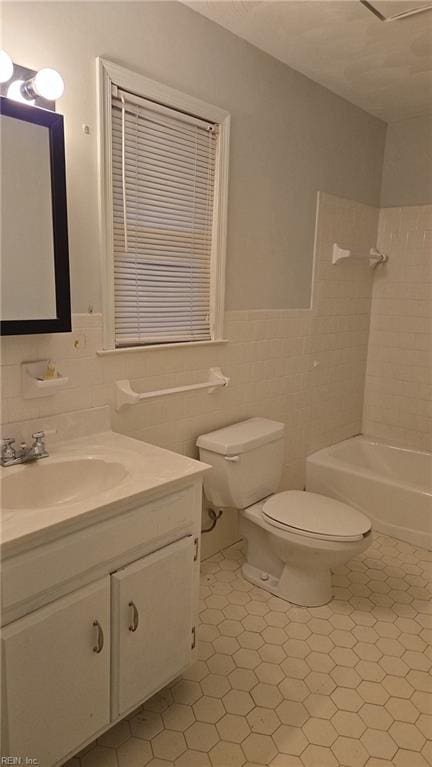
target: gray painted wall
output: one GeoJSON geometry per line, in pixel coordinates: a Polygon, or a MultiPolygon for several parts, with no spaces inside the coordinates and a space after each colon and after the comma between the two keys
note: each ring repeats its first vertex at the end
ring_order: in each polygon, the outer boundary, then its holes
{"type": "Polygon", "coordinates": [[[24,2],[3,4],[3,45],[16,62],[34,68],[51,65],[63,73],[66,89],[58,108],[65,114],[73,311],[86,311],[89,303],[100,309],[100,279],[98,252],[97,140],[96,129],[95,60],[98,55],[110,58],[143,74],[227,109],[232,115],[227,282],[227,309],[271,309],[309,306],[316,199],[317,189],[371,204],[379,204],[385,124],[177,2],[24,2]],[[82,124],[90,125],[90,135],[83,134],[82,124]]]}
{"type": "Polygon", "coordinates": [[[388,125],[384,159],[381,198],[381,207],[412,205],[419,205],[432,203],[432,115],[426,115],[388,125]]]}

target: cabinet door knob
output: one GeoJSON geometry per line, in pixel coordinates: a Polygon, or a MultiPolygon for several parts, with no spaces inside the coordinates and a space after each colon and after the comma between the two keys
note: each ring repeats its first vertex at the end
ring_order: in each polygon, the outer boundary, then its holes
{"type": "Polygon", "coordinates": [[[139,622],[139,615],[138,610],[134,602],[130,601],[128,606],[131,608],[132,612],[132,616],[131,621],[129,625],[129,631],[134,632],[137,630],[139,622]]]}
{"type": "Polygon", "coordinates": [[[93,651],[98,654],[101,653],[104,646],[104,634],[103,630],[99,621],[95,620],[93,623],[93,627],[95,627],[97,631],[97,635],[96,644],[93,648],[93,651]]]}

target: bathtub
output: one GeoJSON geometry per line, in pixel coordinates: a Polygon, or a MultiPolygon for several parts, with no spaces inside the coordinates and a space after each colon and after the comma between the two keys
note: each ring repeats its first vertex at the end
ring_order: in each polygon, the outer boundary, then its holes
{"type": "Polygon", "coordinates": [[[432,454],[403,449],[376,442],[362,436],[358,436],[321,450],[309,456],[306,462],[306,489],[326,495],[345,502],[362,511],[370,518],[376,530],[423,548],[432,549],[432,454]]]}

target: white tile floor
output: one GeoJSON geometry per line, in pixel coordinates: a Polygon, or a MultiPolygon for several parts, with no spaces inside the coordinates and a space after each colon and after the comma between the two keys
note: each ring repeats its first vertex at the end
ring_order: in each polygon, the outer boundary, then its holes
{"type": "Polygon", "coordinates": [[[273,767],[422,767],[432,764],[432,650],[432,604],[430,600],[431,553],[377,534],[370,549],[334,574],[335,599],[326,607],[309,609],[293,606],[247,583],[241,576],[242,546],[237,545],[202,564],[202,604],[198,660],[183,679],[158,694],[126,720],[114,727],[84,754],[68,763],[68,767],[257,767],[264,764],[273,767]]]}

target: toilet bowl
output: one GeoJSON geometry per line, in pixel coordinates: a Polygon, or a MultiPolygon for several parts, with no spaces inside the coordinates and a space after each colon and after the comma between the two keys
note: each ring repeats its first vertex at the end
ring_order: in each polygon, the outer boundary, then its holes
{"type": "Polygon", "coordinates": [[[298,491],[286,491],[272,496],[245,509],[240,512],[240,532],[247,542],[247,559],[242,569],[244,577],[249,581],[294,604],[311,607],[325,604],[332,599],[331,572],[366,549],[372,541],[371,524],[367,517],[351,507],[318,494],[298,491]]]}
{"type": "Polygon", "coordinates": [[[197,440],[201,459],[213,468],[204,476],[204,490],[211,507],[215,509],[237,509],[240,513],[240,531],[247,542],[247,554],[242,573],[247,580],[294,604],[311,607],[326,604],[332,597],[331,574],[334,569],[366,549],[372,541],[370,520],[362,513],[348,505],[319,494],[294,490],[276,493],[281,479],[284,459],[284,424],[261,418],[253,418],[201,436],[197,440]]]}

